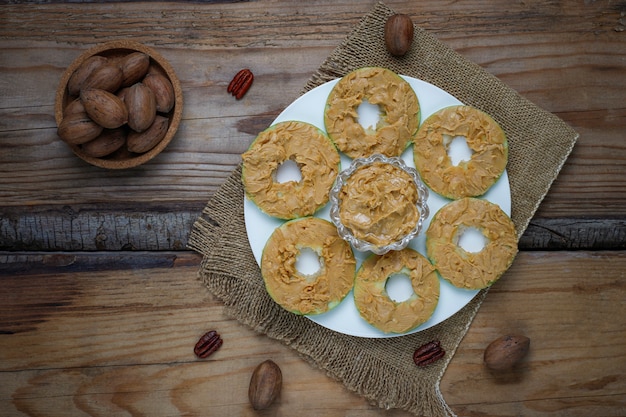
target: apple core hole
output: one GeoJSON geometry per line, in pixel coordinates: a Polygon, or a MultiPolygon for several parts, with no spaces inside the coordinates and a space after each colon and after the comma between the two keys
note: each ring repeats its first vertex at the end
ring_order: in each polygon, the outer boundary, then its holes
{"type": "Polygon", "coordinates": [[[480,230],[474,227],[468,227],[459,234],[458,241],[458,246],[467,252],[473,253],[477,253],[483,250],[487,242],[487,239],[480,230]]]}
{"type": "Polygon", "coordinates": [[[321,261],[319,256],[316,251],[310,248],[301,248],[296,258],[296,263],[295,265],[296,269],[300,274],[308,276],[313,276],[318,273],[321,269],[321,261]]]}
{"type": "Polygon", "coordinates": [[[295,161],[288,159],[278,166],[275,173],[275,181],[279,183],[285,183],[291,181],[300,182],[302,178],[302,174],[300,169],[298,165],[295,161]]]}
{"type": "Polygon", "coordinates": [[[474,152],[472,150],[467,144],[466,138],[462,136],[454,136],[456,137],[446,138],[448,143],[447,146],[447,153],[451,160],[452,165],[457,166],[462,162],[470,161],[474,152]]]}
{"type": "Polygon", "coordinates": [[[371,104],[367,99],[363,99],[362,103],[358,106],[357,111],[359,124],[367,131],[374,131],[381,117],[381,110],[379,105],[371,104]]]}
{"type": "Polygon", "coordinates": [[[410,278],[407,274],[403,273],[397,273],[389,276],[385,284],[385,289],[390,299],[395,302],[402,302],[408,300],[414,293],[412,285],[410,278]]]}

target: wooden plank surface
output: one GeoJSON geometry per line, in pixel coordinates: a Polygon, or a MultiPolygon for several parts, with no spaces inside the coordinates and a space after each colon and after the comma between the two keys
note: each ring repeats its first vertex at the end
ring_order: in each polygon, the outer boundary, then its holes
{"type": "MultiPolygon", "coordinates": [[[[269,1],[123,2],[95,1],[2,2],[0,17],[0,415],[58,416],[197,415],[407,416],[403,411],[377,409],[308,363],[289,348],[252,331],[226,315],[220,302],[208,293],[196,278],[201,257],[185,250],[190,228],[208,200],[235,168],[252,139],[300,94],[308,78],[376,2],[352,0],[303,2],[269,1]],[[182,124],[173,142],[161,155],[143,166],[124,171],[106,171],[83,163],[57,137],[53,111],[55,91],[64,69],[85,49],[103,41],[132,38],[158,50],[174,67],[182,83],[185,102],[182,124]],[[270,357],[283,369],[285,384],[279,403],[266,413],[254,413],[245,398],[250,374],[255,365],[270,357]],[[191,351],[197,338],[209,328],[218,329],[226,341],[222,349],[208,360],[197,360],[191,351]],[[242,101],[236,101],[224,91],[235,72],[244,67],[252,68],[256,82],[242,101]]],[[[389,5],[544,109],[556,114],[580,133],[580,139],[520,241],[521,252],[510,271],[490,291],[442,379],[441,392],[455,413],[466,416],[626,416],[625,280],[626,276],[626,3],[603,1],[470,1],[455,2],[388,0],[389,5]],[[531,352],[519,370],[503,375],[493,375],[482,366],[482,352],[491,339],[508,332],[521,332],[531,338],[531,352]]]]}
{"type": "MultiPolygon", "coordinates": [[[[263,128],[300,93],[305,81],[375,2],[343,2],[300,3],[286,7],[281,3],[252,2],[214,5],[162,3],[155,7],[142,7],[140,3],[104,4],[5,5],[2,9],[0,30],[3,104],[0,108],[0,174],[4,179],[0,189],[0,199],[5,207],[94,202],[206,201],[229,174],[257,132],[263,128]],[[107,172],[80,162],[56,136],[52,108],[56,86],[65,67],[88,46],[107,40],[131,37],[158,49],[175,67],[186,95],[183,122],[177,137],[161,156],[144,166],[124,172],[107,172]],[[243,101],[236,102],[223,91],[234,73],[242,67],[252,67],[256,76],[255,84],[243,101]]],[[[626,123],[624,62],[626,55],[623,27],[623,5],[600,2],[521,2],[512,4],[503,0],[486,6],[473,2],[452,3],[442,7],[439,2],[388,2],[391,7],[411,15],[415,22],[543,108],[563,118],[581,134],[581,138],[539,210],[537,216],[579,218],[581,213],[591,217],[626,216],[626,150],[622,138],[626,123]]]]}
{"type": "MultiPolygon", "coordinates": [[[[32,207],[5,207],[0,222],[0,250],[41,251],[67,250],[84,251],[111,250],[136,250],[140,251],[179,250],[186,248],[191,228],[203,209],[205,202],[193,201],[176,201],[138,204],[108,204],[40,205],[32,207]]],[[[520,250],[601,250],[626,248],[626,219],[621,217],[609,218],[561,218],[553,219],[540,217],[533,220],[519,242],[520,250]]]]}
{"type": "MultiPolygon", "coordinates": [[[[29,264],[45,267],[3,277],[0,289],[0,408],[10,415],[49,415],[48,410],[59,410],[55,415],[213,415],[255,415],[247,401],[247,387],[252,370],[261,360],[272,359],[282,367],[285,385],[280,399],[269,415],[335,416],[406,416],[406,412],[379,410],[300,358],[292,349],[254,332],[225,315],[221,303],[200,287],[196,277],[200,258],[193,253],[131,253],[135,267],[127,267],[133,261],[108,254],[69,253],[28,260],[29,264]],[[207,360],[196,360],[192,350],[197,338],[208,329],[217,329],[225,341],[221,349],[207,360]]],[[[626,279],[626,256],[625,252],[522,252],[506,275],[491,289],[444,376],[441,387],[445,399],[458,415],[482,415],[619,416],[626,408],[626,329],[618,318],[626,313],[624,294],[626,279]],[[482,365],[482,351],[492,339],[507,333],[522,333],[531,338],[531,352],[521,367],[507,374],[493,375],[482,365]]],[[[26,260],[16,258],[5,262],[19,264],[26,260]]]]}

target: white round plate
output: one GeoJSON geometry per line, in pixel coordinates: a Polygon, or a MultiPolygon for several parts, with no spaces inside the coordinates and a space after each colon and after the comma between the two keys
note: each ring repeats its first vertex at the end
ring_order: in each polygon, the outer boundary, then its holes
{"type": "MultiPolygon", "coordinates": [[[[388,338],[417,332],[433,326],[445,320],[457,312],[471,301],[478,291],[457,288],[440,278],[440,295],[437,307],[429,320],[411,331],[403,334],[385,333],[367,323],[359,314],[354,303],[352,291],[335,309],[323,314],[306,316],[311,320],[329,329],[352,336],[375,338],[388,338]]],[[[327,97],[338,79],[319,86],[300,97],[291,104],[276,118],[272,124],[292,120],[307,122],[325,131],[324,120],[324,111],[327,97]]],[[[250,245],[259,266],[263,249],[270,236],[284,221],[266,215],[249,199],[245,197],[244,206],[245,224],[250,245]]],[[[420,125],[429,116],[441,108],[462,103],[447,92],[429,83],[411,77],[403,76],[410,84],[418,96],[421,110],[420,125]]],[[[506,171],[482,198],[497,204],[509,215],[511,207],[509,182],[506,171]]],[[[423,231],[408,246],[426,256],[425,233],[433,216],[441,207],[451,201],[430,190],[428,202],[430,214],[423,227],[423,231]]],[[[407,165],[415,167],[413,159],[413,149],[411,145],[401,156],[407,165]]],[[[329,213],[330,205],[328,204],[315,214],[316,216],[330,221],[329,213]]],[[[397,293],[407,286],[400,280],[396,280],[396,289],[386,286],[390,294],[397,293]]],[[[365,253],[354,250],[358,268],[370,252],[365,253]]],[[[349,166],[351,159],[341,153],[342,170],[349,166]]],[[[470,242],[465,247],[471,250],[472,246],[480,243],[470,242]]]]}

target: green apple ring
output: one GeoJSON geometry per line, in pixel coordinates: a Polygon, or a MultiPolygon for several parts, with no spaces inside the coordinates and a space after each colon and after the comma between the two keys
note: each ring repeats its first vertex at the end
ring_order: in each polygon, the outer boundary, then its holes
{"type": "Polygon", "coordinates": [[[285,309],[299,315],[324,313],[337,306],[345,297],[353,287],[356,263],[352,249],[349,244],[338,235],[336,227],[328,221],[313,216],[289,221],[274,230],[263,250],[261,262],[261,271],[267,291],[271,298],[285,309]],[[299,253],[306,248],[313,250],[320,258],[320,268],[312,274],[304,274],[295,267],[299,253]]]}
{"type": "Polygon", "coordinates": [[[488,201],[474,198],[463,198],[447,204],[438,211],[433,218],[426,233],[427,254],[441,276],[456,287],[476,290],[488,287],[498,280],[513,262],[518,250],[515,228],[513,222],[499,206],[488,201]],[[459,240],[464,231],[469,228],[474,228],[480,231],[486,239],[486,245],[478,252],[468,252],[459,245],[459,240]]]}
{"type": "Polygon", "coordinates": [[[311,215],[328,202],[330,190],[340,169],[340,156],[333,143],[324,132],[311,124],[295,121],[288,121],[274,125],[260,133],[242,156],[242,182],[247,196],[266,214],[282,219],[292,219],[311,215]],[[298,166],[301,173],[301,181],[276,182],[276,171],[286,160],[293,160],[298,166]]]}
{"type": "Polygon", "coordinates": [[[324,115],[325,128],[329,136],[341,151],[352,158],[367,157],[378,153],[389,157],[398,156],[411,144],[419,126],[420,108],[418,99],[410,84],[394,72],[384,68],[374,67],[367,67],[358,69],[346,75],[338,81],[331,91],[327,99],[324,115]],[[359,123],[358,108],[366,100],[373,105],[378,105],[381,110],[381,116],[375,129],[366,129],[359,123]]]}
{"type": "Polygon", "coordinates": [[[373,326],[386,333],[403,333],[411,330],[425,322],[431,317],[438,303],[440,286],[436,271],[427,258],[409,247],[399,251],[390,251],[383,255],[370,255],[362,264],[357,273],[354,288],[354,296],[355,304],[361,316],[373,326]],[[413,290],[413,294],[406,300],[399,302],[392,300],[387,293],[385,287],[388,278],[395,274],[405,274],[410,278],[413,290]]]}
{"type": "Polygon", "coordinates": [[[443,108],[427,118],[419,129],[414,141],[414,162],[424,182],[435,192],[450,199],[456,199],[483,195],[497,180],[505,170],[508,158],[508,143],[504,131],[489,115],[473,107],[460,105],[443,108]],[[448,153],[449,146],[453,139],[460,136],[464,138],[472,153],[471,158],[454,166],[448,153]]]}

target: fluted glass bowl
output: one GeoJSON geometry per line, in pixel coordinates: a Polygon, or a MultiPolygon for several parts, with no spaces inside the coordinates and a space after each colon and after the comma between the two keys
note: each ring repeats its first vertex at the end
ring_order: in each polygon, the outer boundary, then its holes
{"type": "Polygon", "coordinates": [[[365,252],[370,251],[376,254],[381,255],[393,250],[401,250],[407,247],[410,241],[420,233],[424,222],[427,218],[429,214],[429,210],[427,202],[429,193],[427,188],[421,180],[418,173],[414,168],[407,166],[401,158],[395,157],[388,157],[377,154],[366,158],[358,158],[354,159],[348,168],[340,172],[334,185],[330,192],[329,197],[331,205],[330,212],[330,218],[337,228],[339,234],[343,239],[347,241],[357,250],[365,252]],[[382,246],[376,244],[356,237],[351,229],[343,224],[340,216],[341,204],[340,192],[348,180],[359,168],[378,163],[378,162],[392,165],[404,171],[411,177],[417,190],[417,198],[416,205],[419,213],[419,217],[416,223],[409,233],[395,241],[382,246]]]}

